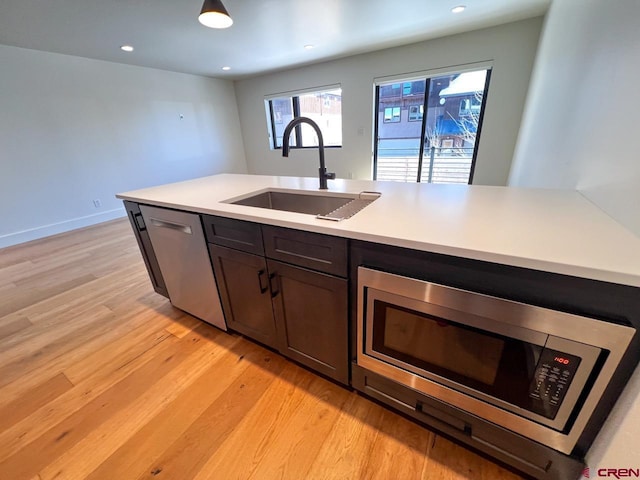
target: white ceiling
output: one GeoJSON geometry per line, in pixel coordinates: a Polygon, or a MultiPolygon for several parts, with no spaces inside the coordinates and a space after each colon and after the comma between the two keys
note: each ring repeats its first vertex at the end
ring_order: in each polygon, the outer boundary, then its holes
{"type": "Polygon", "coordinates": [[[215,77],[237,78],[404,44],[518,20],[543,14],[552,0],[222,0],[235,23],[227,30],[215,30],[202,26],[197,20],[203,0],[0,0],[0,44],[215,77]],[[451,8],[459,4],[466,4],[468,9],[458,14],[451,13],[451,8]],[[134,45],[133,53],[124,53],[118,48],[124,44],[134,45]],[[314,44],[313,50],[303,49],[306,44],[314,44]],[[231,66],[230,72],[221,71],[222,66],[231,66]]]}

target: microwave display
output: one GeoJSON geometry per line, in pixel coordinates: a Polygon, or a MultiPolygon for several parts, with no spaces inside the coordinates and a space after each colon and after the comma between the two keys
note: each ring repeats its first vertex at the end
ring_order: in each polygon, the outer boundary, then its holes
{"type": "Polygon", "coordinates": [[[372,330],[372,346],[374,351],[399,362],[408,369],[431,374],[548,418],[554,419],[580,362],[580,357],[553,350],[516,338],[507,337],[382,301],[375,299],[372,330]]]}

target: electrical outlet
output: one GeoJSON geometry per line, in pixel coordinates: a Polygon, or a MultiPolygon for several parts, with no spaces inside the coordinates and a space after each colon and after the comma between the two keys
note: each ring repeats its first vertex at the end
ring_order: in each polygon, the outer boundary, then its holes
{"type": "Polygon", "coordinates": [[[95,208],[100,208],[102,206],[101,201],[100,199],[94,199],[93,202],[95,208]]]}

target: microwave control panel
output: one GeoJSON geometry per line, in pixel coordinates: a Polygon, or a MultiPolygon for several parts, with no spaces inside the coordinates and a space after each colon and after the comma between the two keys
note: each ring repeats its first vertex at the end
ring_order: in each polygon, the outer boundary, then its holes
{"type": "Polygon", "coordinates": [[[529,389],[529,396],[531,403],[531,410],[536,413],[548,418],[554,419],[559,409],[581,361],[580,357],[549,349],[543,349],[529,389]]]}

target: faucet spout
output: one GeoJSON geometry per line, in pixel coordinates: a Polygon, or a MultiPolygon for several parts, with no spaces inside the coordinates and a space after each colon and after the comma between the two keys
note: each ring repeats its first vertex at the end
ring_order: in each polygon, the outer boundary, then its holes
{"type": "Polygon", "coordinates": [[[318,137],[319,163],[319,177],[320,189],[328,189],[327,179],[335,179],[335,173],[329,173],[326,171],[324,154],[324,146],[323,137],[320,128],[314,121],[307,117],[295,117],[286,127],[283,134],[282,157],[289,157],[290,145],[290,134],[295,127],[303,123],[309,124],[315,131],[318,137]]]}

